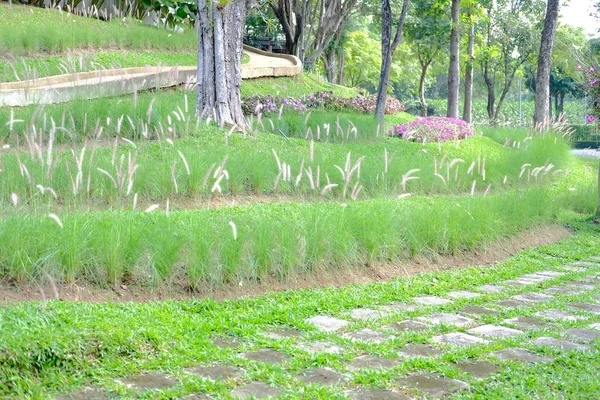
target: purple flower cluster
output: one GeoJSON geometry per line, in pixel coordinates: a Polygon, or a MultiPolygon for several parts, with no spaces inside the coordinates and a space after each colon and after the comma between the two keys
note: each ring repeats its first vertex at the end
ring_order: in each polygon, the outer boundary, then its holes
{"type": "Polygon", "coordinates": [[[588,82],[588,86],[586,89],[590,105],[591,113],[585,117],[587,123],[593,123],[600,115],[600,71],[596,69],[595,65],[584,66],[578,65],[576,69],[580,70],[588,82]]]}
{"type": "MultiPolygon", "coordinates": [[[[321,91],[303,97],[299,99],[288,97],[265,95],[255,95],[243,98],[242,106],[243,112],[247,115],[267,114],[277,112],[283,107],[283,110],[303,111],[309,109],[323,108],[336,111],[347,111],[365,113],[374,113],[376,105],[376,96],[359,96],[351,98],[347,98],[336,96],[333,91],[321,91]]],[[[405,106],[398,100],[391,96],[387,97],[385,114],[394,114],[405,110],[405,106]]]]}
{"type": "Polygon", "coordinates": [[[407,123],[394,125],[388,133],[388,136],[400,137],[406,140],[410,140],[424,143],[427,142],[441,142],[453,140],[461,140],[473,135],[475,131],[469,124],[464,121],[458,119],[442,117],[425,117],[407,123]]]}

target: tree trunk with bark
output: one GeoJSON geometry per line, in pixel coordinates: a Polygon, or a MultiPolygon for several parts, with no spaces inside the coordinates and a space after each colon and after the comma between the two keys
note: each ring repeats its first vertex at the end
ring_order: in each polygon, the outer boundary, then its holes
{"type": "MultiPolygon", "coordinates": [[[[475,38],[474,23],[470,20],[470,27],[468,37],[468,59],[465,68],[465,90],[464,97],[463,120],[468,123],[472,123],[472,108],[473,86],[473,75],[474,53],[474,46],[475,38]]],[[[469,8],[467,16],[471,20],[471,9],[469,8]]]]}
{"type": "Polygon", "coordinates": [[[242,110],[240,88],[242,79],[241,74],[241,61],[243,50],[243,29],[246,15],[247,1],[243,0],[234,0],[230,3],[224,4],[214,0],[207,2],[198,0],[198,67],[197,78],[196,109],[199,116],[203,118],[212,117],[222,126],[243,128],[246,123],[242,110]]]}
{"type": "Polygon", "coordinates": [[[458,119],[459,115],[459,106],[458,108],[459,98],[460,72],[459,53],[460,29],[460,0],[452,0],[451,7],[452,24],[450,50],[450,59],[448,73],[448,96],[447,117],[455,118],[458,119]]]}
{"type": "Polygon", "coordinates": [[[534,114],[534,124],[545,124],[548,119],[548,115],[550,92],[549,86],[550,84],[550,72],[553,46],[557,23],[560,4],[560,0],[548,0],[547,5],[545,21],[541,40],[536,79],[535,107],[534,114]]]}
{"type": "Polygon", "coordinates": [[[425,83],[427,71],[430,64],[432,60],[419,60],[421,67],[421,73],[419,83],[419,98],[421,106],[422,117],[427,117],[428,111],[428,107],[425,96],[425,83]]]}
{"type": "Polygon", "coordinates": [[[402,39],[404,25],[408,8],[408,0],[403,0],[403,4],[397,28],[393,42],[391,41],[392,21],[392,12],[390,0],[382,0],[382,59],[375,114],[378,121],[383,122],[385,111],[393,55],[402,39]]]}

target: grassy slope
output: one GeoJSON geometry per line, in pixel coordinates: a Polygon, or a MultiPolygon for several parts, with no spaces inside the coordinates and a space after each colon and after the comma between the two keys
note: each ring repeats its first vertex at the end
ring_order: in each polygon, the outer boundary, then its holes
{"type": "MultiPolygon", "coordinates": [[[[364,345],[330,334],[318,333],[302,321],[319,313],[345,318],[352,309],[358,307],[371,308],[397,301],[408,301],[416,295],[443,295],[450,290],[471,290],[477,285],[497,282],[597,255],[600,244],[600,230],[569,216],[578,234],[555,244],[527,250],[504,262],[484,269],[476,267],[396,279],[387,283],[375,283],[337,288],[278,293],[220,303],[208,300],[184,302],[161,302],[145,304],[103,304],[59,302],[14,304],[0,310],[0,379],[0,395],[27,396],[35,399],[89,385],[101,385],[126,397],[134,394],[115,382],[113,378],[159,369],[178,376],[186,384],[163,392],[163,396],[178,397],[192,392],[226,396],[234,382],[211,383],[184,373],[183,368],[201,363],[214,361],[247,368],[243,381],[258,380],[285,387],[287,398],[342,399],[342,388],[320,388],[299,383],[290,376],[307,368],[326,366],[343,371],[346,362],[365,352],[397,359],[397,351],[407,342],[423,342],[445,331],[446,327],[435,327],[423,332],[400,334],[395,340],[376,345],[364,345]],[[218,349],[209,340],[220,335],[232,335],[240,339],[243,351],[272,346],[294,357],[294,361],[283,366],[264,366],[239,358],[238,350],[218,349]],[[342,354],[312,356],[298,349],[295,345],[306,340],[330,340],[345,348],[342,354]],[[273,340],[261,335],[263,330],[282,326],[307,330],[303,338],[273,340]]],[[[560,337],[560,331],[568,327],[584,327],[600,320],[600,315],[586,314],[587,320],[555,323],[543,330],[534,330],[525,335],[469,348],[448,348],[440,359],[405,360],[392,370],[375,370],[350,373],[347,388],[359,384],[372,387],[397,387],[394,378],[415,371],[433,371],[468,381],[471,389],[454,397],[464,399],[561,398],[596,399],[600,388],[600,347],[596,340],[589,352],[561,352],[539,348],[529,343],[530,337],[547,336],[560,337]],[[502,373],[487,381],[478,381],[460,373],[452,364],[471,356],[494,361],[486,354],[507,346],[524,347],[539,353],[556,357],[555,361],[545,364],[502,363],[502,373]]],[[[536,311],[551,308],[567,310],[566,305],[575,298],[568,295],[557,295],[553,301],[514,310],[502,310],[498,315],[486,316],[479,323],[497,324],[516,315],[533,315],[536,311]]],[[[441,308],[448,312],[456,312],[468,304],[483,304],[518,293],[522,288],[511,287],[506,293],[459,301],[441,308]]],[[[381,321],[355,322],[347,330],[356,330],[366,326],[375,329],[389,323],[415,317],[431,310],[413,312],[401,311],[381,321]]],[[[591,273],[600,273],[599,267],[590,267],[587,272],[569,274],[526,290],[536,291],[591,273]]],[[[596,289],[577,298],[581,301],[590,301],[600,293],[596,289]]]]}

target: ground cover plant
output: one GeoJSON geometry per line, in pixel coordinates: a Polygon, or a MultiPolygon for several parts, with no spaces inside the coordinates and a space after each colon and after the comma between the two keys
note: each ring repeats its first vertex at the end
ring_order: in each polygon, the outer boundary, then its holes
{"type": "Polygon", "coordinates": [[[424,143],[427,142],[441,142],[455,140],[461,140],[466,138],[475,134],[475,129],[466,122],[452,118],[436,117],[423,117],[407,123],[394,125],[388,133],[389,136],[398,137],[406,140],[410,140],[424,143]]]}

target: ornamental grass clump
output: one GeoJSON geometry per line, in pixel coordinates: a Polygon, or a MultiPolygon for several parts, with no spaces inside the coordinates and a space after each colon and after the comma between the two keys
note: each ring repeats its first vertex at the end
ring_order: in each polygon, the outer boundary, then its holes
{"type": "Polygon", "coordinates": [[[469,124],[464,121],[458,119],[442,117],[425,117],[406,123],[394,125],[388,133],[388,136],[400,137],[406,140],[421,142],[443,142],[453,140],[461,140],[473,135],[475,131],[469,124]]]}

